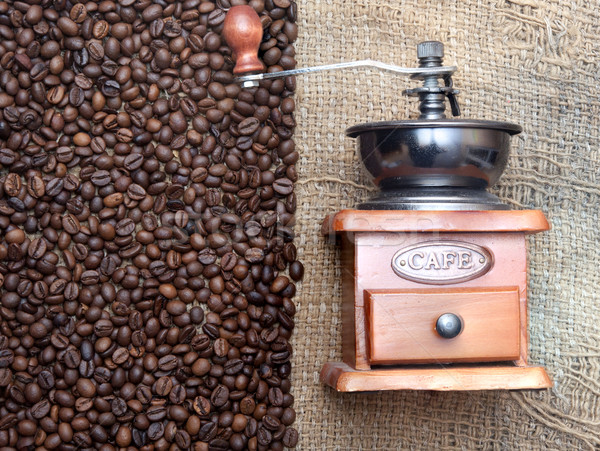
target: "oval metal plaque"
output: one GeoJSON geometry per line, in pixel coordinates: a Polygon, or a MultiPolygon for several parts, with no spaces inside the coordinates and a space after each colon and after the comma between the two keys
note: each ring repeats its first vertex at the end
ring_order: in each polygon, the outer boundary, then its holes
{"type": "Polygon", "coordinates": [[[394,271],[400,277],[421,283],[441,285],[463,282],[482,276],[489,271],[493,264],[493,257],[488,250],[480,246],[469,243],[454,241],[429,241],[401,249],[393,256],[391,264],[394,271]]]}

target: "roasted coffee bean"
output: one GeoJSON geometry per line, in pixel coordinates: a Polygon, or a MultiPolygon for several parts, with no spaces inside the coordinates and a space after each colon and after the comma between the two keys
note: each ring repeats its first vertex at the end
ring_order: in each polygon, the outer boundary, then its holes
{"type": "Polygon", "coordinates": [[[211,403],[217,407],[221,407],[228,401],[229,397],[229,390],[226,386],[222,385],[218,385],[213,391],[211,395],[211,403]]]}
{"type": "Polygon", "coordinates": [[[272,440],[272,436],[271,432],[267,429],[263,427],[259,427],[256,435],[259,445],[266,446],[270,444],[272,440]]]}
{"type": "MultiPolygon", "coordinates": [[[[45,390],[51,390],[54,386],[54,377],[49,371],[45,371],[45,370],[40,372],[37,379],[39,387],[45,390]]],[[[5,386],[8,384],[3,384],[6,380],[5,376],[10,372],[5,368],[4,373],[4,376],[0,378],[0,386],[5,386]]]]}
{"type": "Polygon", "coordinates": [[[51,335],[50,340],[51,343],[54,347],[55,348],[60,350],[65,349],[69,346],[69,340],[63,335],[59,333],[54,333],[56,334],[51,335]]]}
{"type": "Polygon", "coordinates": [[[171,371],[178,367],[178,360],[176,356],[172,355],[168,355],[159,359],[158,364],[159,368],[163,371],[171,371]]]}
{"type": "Polygon", "coordinates": [[[117,235],[122,236],[128,236],[132,234],[135,229],[135,224],[133,220],[129,218],[125,218],[118,222],[115,226],[115,231],[117,235]]]}
{"type": "Polygon", "coordinates": [[[142,385],[136,389],[136,398],[143,404],[149,404],[152,398],[152,393],[149,387],[142,385]]]}
{"type": "Polygon", "coordinates": [[[289,268],[289,272],[290,276],[293,280],[297,281],[302,279],[304,274],[304,268],[301,262],[297,261],[293,261],[295,262],[292,262],[289,268]]]}
{"type": "Polygon", "coordinates": [[[31,407],[30,411],[33,418],[38,419],[38,420],[46,416],[50,411],[51,405],[48,399],[43,399],[31,407]]]}
{"type": "Polygon", "coordinates": [[[117,365],[120,365],[126,362],[129,358],[129,352],[126,348],[122,347],[120,347],[115,350],[111,357],[112,361],[117,365]]]}
{"type": "Polygon", "coordinates": [[[107,319],[101,319],[95,323],[94,328],[94,333],[99,337],[106,337],[110,336],[113,330],[113,325],[111,321],[107,319]]]}
{"type": "Polygon", "coordinates": [[[187,395],[186,390],[183,386],[178,384],[178,385],[173,386],[169,394],[169,401],[174,404],[182,404],[186,399],[187,395]]]}
{"type": "Polygon", "coordinates": [[[229,360],[224,364],[224,368],[225,374],[234,375],[240,373],[243,368],[244,364],[242,360],[240,359],[231,359],[233,360],[229,360]]]}
{"type": "Polygon", "coordinates": [[[299,438],[297,430],[293,428],[289,427],[287,429],[286,427],[282,440],[283,445],[289,448],[293,448],[296,447],[299,438]]]}
{"type": "Polygon", "coordinates": [[[82,273],[80,281],[81,280],[82,285],[94,285],[98,283],[99,279],[99,275],[97,271],[93,270],[89,270],[82,273]]]}
{"type": "Polygon", "coordinates": [[[133,200],[139,201],[145,198],[147,194],[144,188],[137,184],[133,183],[127,187],[127,195],[133,200]]]}
{"type": "Polygon", "coordinates": [[[274,181],[273,184],[273,190],[277,193],[283,196],[287,196],[293,192],[293,182],[286,178],[282,178],[274,181]]]}
{"type": "Polygon", "coordinates": [[[238,132],[243,135],[253,135],[258,129],[260,125],[260,121],[255,117],[248,117],[238,124],[238,132]]]}
{"type": "Polygon", "coordinates": [[[83,4],[78,3],[73,6],[70,11],[69,15],[71,20],[77,23],[81,23],[86,19],[87,15],[87,10],[83,4]]]}
{"type": "Polygon", "coordinates": [[[165,407],[161,405],[155,405],[157,406],[152,406],[147,409],[146,414],[149,420],[152,421],[160,421],[165,418],[167,412],[165,407]]]}
{"type": "Polygon", "coordinates": [[[127,411],[127,404],[122,398],[116,397],[112,400],[111,405],[111,411],[116,417],[120,417],[124,415],[127,411]]]}
{"type": "Polygon", "coordinates": [[[29,257],[37,260],[44,256],[47,250],[46,241],[42,238],[35,238],[30,244],[28,248],[28,253],[29,257]]]}
{"type": "Polygon", "coordinates": [[[184,430],[178,430],[175,436],[175,441],[177,445],[180,449],[187,449],[189,448],[191,444],[191,440],[190,436],[188,432],[184,430]]]}
{"type": "Polygon", "coordinates": [[[153,441],[158,441],[164,434],[164,427],[163,423],[159,422],[151,423],[148,429],[148,438],[153,441]]]}
{"type": "Polygon", "coordinates": [[[13,197],[18,196],[21,189],[22,184],[21,182],[21,178],[18,174],[14,173],[9,173],[6,177],[4,184],[4,190],[7,195],[13,197]]]}
{"type": "Polygon", "coordinates": [[[164,396],[162,397],[168,396],[171,391],[172,387],[173,389],[173,384],[171,378],[166,376],[163,376],[156,381],[155,386],[155,391],[158,396],[164,396]]]}
{"type": "Polygon", "coordinates": [[[211,411],[211,402],[206,398],[202,396],[198,396],[194,399],[193,403],[193,407],[197,414],[201,416],[208,416],[211,411]]]}
{"type": "MultiPolygon", "coordinates": [[[[241,89],[231,72],[234,59],[220,34],[229,2],[140,2],[121,0],[116,3],[45,2],[29,5],[8,2],[8,9],[0,7],[1,32],[5,54],[0,63],[0,164],[5,170],[0,187],[0,275],[1,299],[0,332],[0,386],[5,399],[0,422],[0,444],[9,448],[89,449],[96,447],[187,449],[202,441],[208,449],[280,448],[297,443],[289,381],[291,348],[287,340],[295,325],[293,296],[304,271],[293,242],[297,150],[291,138],[295,124],[294,77],[271,81],[254,90],[241,89]]],[[[258,2],[265,35],[260,54],[269,71],[294,68],[292,44],[297,36],[296,3],[286,0],[258,2]]]]}
{"type": "Polygon", "coordinates": [[[252,237],[258,236],[262,231],[262,227],[261,227],[260,223],[259,223],[255,221],[248,221],[244,226],[244,230],[247,236],[252,237]]]}
{"type": "Polygon", "coordinates": [[[245,259],[250,263],[257,263],[263,260],[264,259],[264,255],[263,251],[259,248],[254,247],[256,248],[251,248],[246,251],[244,255],[245,259]]]}
{"type": "MultiPolygon", "coordinates": [[[[88,77],[84,74],[80,73],[75,76],[74,83],[76,86],[84,90],[88,90],[92,88],[93,86],[93,81],[88,77]]],[[[97,42],[92,41],[89,45],[88,50],[91,48],[92,44],[100,44],[97,42]]]]}
{"type": "Polygon", "coordinates": [[[70,348],[65,351],[63,358],[64,363],[67,368],[75,369],[80,365],[81,359],[80,352],[74,348],[70,348]]]}
{"type": "Polygon", "coordinates": [[[94,24],[92,34],[93,32],[93,37],[96,39],[102,39],[108,35],[109,29],[110,28],[108,23],[104,20],[99,20],[94,24]]]}
{"type": "Polygon", "coordinates": [[[214,439],[217,435],[218,427],[216,423],[212,422],[208,422],[203,425],[200,429],[198,433],[198,438],[202,441],[210,441],[214,439]]]}
{"type": "Polygon", "coordinates": [[[14,361],[14,353],[12,350],[6,349],[2,349],[4,350],[0,350],[0,368],[6,368],[10,366],[11,366],[14,361]]]}
{"type": "Polygon", "coordinates": [[[27,190],[29,194],[33,197],[37,199],[41,198],[45,193],[45,186],[44,182],[42,178],[38,176],[33,176],[27,180],[27,190]]]}
{"type": "Polygon", "coordinates": [[[16,425],[18,421],[18,417],[14,414],[10,413],[1,417],[0,418],[0,431],[9,430],[7,429],[11,428],[16,425]]]}
{"type": "Polygon", "coordinates": [[[71,235],[74,235],[78,233],[80,229],[80,225],[79,221],[73,214],[69,213],[63,217],[62,221],[62,225],[64,230],[71,235]]]}
{"type": "Polygon", "coordinates": [[[92,361],[88,361],[82,360],[79,365],[79,374],[83,377],[90,378],[94,375],[95,369],[95,365],[92,361]]]}
{"type": "Polygon", "coordinates": [[[109,184],[111,180],[109,172],[105,170],[101,170],[99,171],[95,171],[91,176],[91,182],[95,185],[99,187],[101,187],[105,186],[109,184]]]}

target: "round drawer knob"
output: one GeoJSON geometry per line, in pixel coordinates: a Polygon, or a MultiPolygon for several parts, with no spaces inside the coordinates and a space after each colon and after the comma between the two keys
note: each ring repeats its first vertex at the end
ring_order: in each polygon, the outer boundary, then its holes
{"type": "Polygon", "coordinates": [[[441,315],[438,319],[436,323],[436,330],[439,335],[444,338],[450,339],[455,337],[461,333],[463,326],[461,319],[456,315],[452,313],[446,313],[441,315]]]}

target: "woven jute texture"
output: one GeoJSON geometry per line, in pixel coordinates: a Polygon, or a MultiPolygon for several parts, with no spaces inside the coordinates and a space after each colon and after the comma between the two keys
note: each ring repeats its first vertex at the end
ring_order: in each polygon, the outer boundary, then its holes
{"type": "Polygon", "coordinates": [[[299,289],[293,377],[300,436],[299,449],[335,450],[408,449],[600,449],[600,310],[597,292],[600,283],[598,234],[600,187],[598,138],[600,126],[600,34],[600,4],[583,0],[556,1],[516,0],[443,2],[362,0],[298,1],[300,36],[296,44],[299,66],[369,58],[405,66],[415,66],[418,41],[437,39],[446,43],[446,63],[459,66],[454,83],[459,88],[464,117],[517,122],[525,129],[514,141],[509,167],[493,191],[515,209],[542,209],[552,223],[552,231],[529,238],[529,309],[530,363],[544,365],[554,382],[554,388],[538,392],[391,392],[342,395],[319,383],[318,374],[324,362],[341,360],[341,297],[339,251],[318,234],[324,216],[357,205],[375,191],[359,162],[353,140],[344,136],[347,126],[368,121],[401,119],[415,116],[415,102],[400,95],[403,88],[416,86],[411,80],[370,70],[350,70],[298,77],[296,142],[302,157],[299,163],[297,243],[307,272],[299,289]]]}

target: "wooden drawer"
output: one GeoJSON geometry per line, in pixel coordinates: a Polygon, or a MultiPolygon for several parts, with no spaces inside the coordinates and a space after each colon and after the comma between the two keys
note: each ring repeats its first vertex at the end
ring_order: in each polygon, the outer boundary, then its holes
{"type": "Polygon", "coordinates": [[[493,288],[420,289],[404,290],[365,290],[365,307],[368,347],[368,359],[371,364],[475,362],[518,360],[520,348],[519,295],[517,287],[497,287],[493,288]],[[462,319],[462,332],[454,338],[442,338],[435,329],[437,319],[444,313],[453,313],[462,319]]]}

